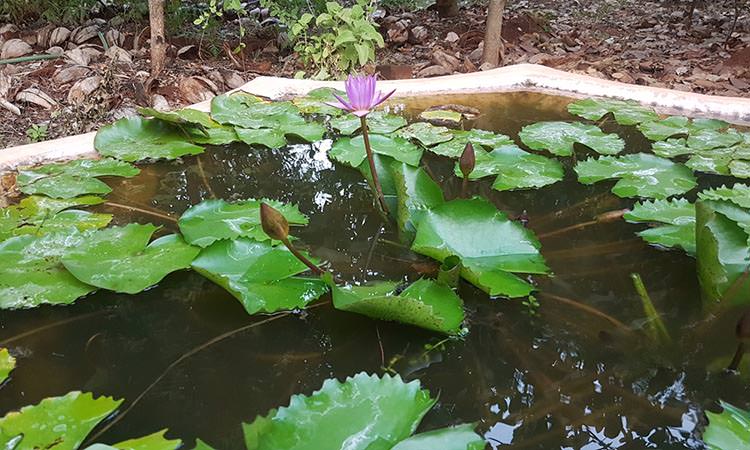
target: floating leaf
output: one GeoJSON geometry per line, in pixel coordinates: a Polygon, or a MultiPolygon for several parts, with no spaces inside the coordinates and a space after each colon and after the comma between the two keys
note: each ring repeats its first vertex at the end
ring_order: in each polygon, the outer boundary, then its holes
{"type": "Polygon", "coordinates": [[[319,279],[296,277],[300,273],[307,271],[307,267],[282,246],[273,247],[269,241],[260,242],[249,239],[241,238],[231,241],[225,240],[219,241],[202,251],[192,264],[194,270],[225,289],[241,302],[249,314],[303,308],[326,292],[329,288],[319,279]]]}
{"type": "Polygon", "coordinates": [[[652,155],[640,153],[626,155],[618,157],[605,156],[597,159],[590,159],[578,163],[575,168],[579,181],[584,184],[592,184],[599,181],[620,178],[612,189],[613,193],[620,197],[636,197],[655,198],[659,199],[681,194],[689,191],[697,185],[696,180],[691,170],[683,165],[652,155]]]}
{"type": "Polygon", "coordinates": [[[526,126],[519,132],[519,137],[524,144],[534,150],[546,150],[555,155],[562,156],[571,156],[574,152],[574,144],[581,144],[601,154],[610,155],[619,153],[626,147],[624,142],[617,134],[606,134],[596,126],[581,123],[553,122],[541,122],[526,126]]]}
{"type": "Polygon", "coordinates": [[[471,142],[476,151],[479,147],[492,148],[500,146],[514,144],[513,140],[505,135],[492,133],[494,132],[478,129],[473,129],[468,131],[458,130],[451,130],[451,134],[455,137],[451,140],[428,149],[434,153],[452,158],[458,158],[462,153],[467,143],[471,142]]]}
{"type": "Polygon", "coordinates": [[[138,112],[142,115],[151,117],[177,125],[189,127],[196,127],[204,129],[221,127],[221,124],[211,118],[210,114],[206,112],[197,110],[192,108],[186,108],[178,110],[166,112],[157,110],[152,108],[139,108],[138,112]]]}
{"type": "Polygon", "coordinates": [[[261,242],[270,239],[262,230],[260,218],[260,203],[265,202],[282,213],[289,223],[293,225],[306,225],[308,221],[307,217],[299,211],[298,206],[267,199],[259,200],[251,199],[229,203],[221,199],[210,199],[193,206],[184,212],[178,222],[181,232],[188,243],[202,247],[207,247],[220,239],[234,239],[238,237],[249,237],[261,242]]]}
{"type": "MultiPolygon", "coordinates": [[[[526,152],[514,145],[503,145],[488,153],[482,150],[475,151],[476,164],[474,170],[469,174],[469,179],[474,180],[489,176],[497,175],[493,188],[500,191],[542,187],[554,183],[563,179],[564,173],[563,167],[558,161],[539,155],[526,152]]],[[[464,178],[457,162],[453,172],[459,177],[464,178]]]]}
{"type": "Polygon", "coordinates": [[[140,117],[134,117],[119,120],[113,124],[103,127],[97,132],[94,143],[95,147],[100,154],[131,162],[149,159],[175,159],[183,156],[200,154],[204,151],[203,147],[195,145],[188,141],[188,136],[177,127],[166,122],[154,119],[144,119],[140,117]]]}
{"type": "MultiPolygon", "coordinates": [[[[734,129],[730,129],[726,131],[721,131],[709,129],[700,130],[695,133],[690,134],[686,141],[688,146],[696,151],[702,151],[720,148],[730,147],[745,140],[743,135],[734,129]]],[[[750,140],[746,143],[750,144],[750,140]]]]}
{"type": "Polygon", "coordinates": [[[288,144],[283,133],[280,129],[260,128],[261,129],[236,128],[235,131],[238,138],[243,142],[249,145],[254,145],[259,144],[273,149],[283,147],[288,144]]]}
{"type": "Polygon", "coordinates": [[[625,219],[631,222],[653,224],[657,226],[636,233],[647,242],[667,248],[678,247],[683,249],[689,254],[694,255],[696,250],[695,237],[695,206],[684,199],[673,199],[671,200],[659,200],[636,203],[632,210],[623,215],[625,219]]]}
{"type": "Polygon", "coordinates": [[[387,374],[382,377],[360,373],[342,383],[334,379],[326,380],[320,390],[313,392],[310,396],[296,395],[291,397],[289,406],[272,410],[264,417],[258,416],[253,423],[243,425],[247,450],[279,450],[334,449],[361,450],[388,449],[411,435],[435,401],[431,399],[428,391],[420,389],[419,381],[404,383],[398,375],[392,376],[387,374]]]}
{"type": "Polygon", "coordinates": [[[740,207],[750,209],[750,186],[739,184],[735,184],[733,187],[729,188],[725,186],[703,191],[698,194],[699,199],[708,200],[720,200],[729,201],[740,207]]]}
{"type": "Polygon", "coordinates": [[[34,234],[38,236],[52,232],[67,231],[73,228],[79,231],[106,227],[113,217],[109,214],[101,214],[75,210],[63,210],[75,206],[95,205],[105,201],[97,196],[84,196],[71,199],[55,199],[43,196],[32,196],[23,198],[19,204],[0,209],[0,241],[15,235],[34,234]]]}
{"type": "Polygon", "coordinates": [[[479,197],[468,200],[453,200],[426,212],[417,226],[417,233],[411,248],[416,252],[433,258],[442,262],[449,257],[455,255],[460,258],[463,265],[461,274],[468,281],[493,296],[521,297],[530,294],[533,289],[532,285],[512,273],[543,274],[550,272],[539,252],[540,244],[532,232],[521,225],[508,219],[506,215],[485,200],[479,197]]]}
{"type": "Polygon", "coordinates": [[[299,109],[303,114],[316,114],[336,116],[343,114],[343,110],[329,105],[328,103],[336,102],[337,100],[333,95],[334,93],[342,97],[346,96],[345,92],[326,87],[315,89],[309,92],[304,96],[294,98],[292,101],[299,109]]]}
{"type": "Polygon", "coordinates": [[[450,129],[441,126],[437,126],[424,122],[415,122],[408,126],[397,131],[397,135],[406,139],[413,139],[418,141],[424,146],[430,146],[445,142],[450,141],[454,136],[450,129]]]}
{"type": "Polygon", "coordinates": [[[17,186],[21,192],[28,194],[40,194],[55,198],[67,199],[86,194],[106,194],[111,192],[111,188],[95,177],[106,176],[114,176],[131,177],[136,175],[141,171],[129,163],[108,158],[96,160],[88,159],[76,160],[59,164],[50,164],[34,168],[20,170],[16,179],[17,186]]]}
{"type": "MultiPolygon", "coordinates": [[[[653,152],[660,156],[671,158],[688,154],[689,158],[685,165],[696,171],[726,175],[731,175],[741,178],[750,178],[750,144],[742,143],[728,147],[717,147],[709,149],[699,149],[690,147],[685,138],[677,138],[655,143],[653,147],[653,152]]],[[[704,143],[699,145],[706,147],[711,145],[704,143]]]]}
{"type": "Polygon", "coordinates": [[[266,102],[257,97],[243,93],[218,95],[211,100],[211,115],[213,119],[223,124],[244,128],[284,128],[298,124],[305,124],[304,120],[296,106],[290,102],[266,102]]]}
{"type": "Polygon", "coordinates": [[[421,168],[414,167],[393,160],[389,168],[392,175],[394,188],[397,195],[397,219],[400,230],[411,236],[416,230],[416,226],[425,212],[445,202],[443,193],[439,185],[421,168]]]}
{"type": "Polygon", "coordinates": [[[15,364],[16,360],[9,352],[6,348],[0,348],[0,385],[7,379],[11,371],[15,368],[15,364]]]}
{"type": "Polygon", "coordinates": [[[420,113],[419,118],[423,120],[434,121],[438,123],[453,124],[458,125],[463,119],[463,114],[460,112],[448,109],[437,109],[435,110],[427,110],[420,113]]]}
{"type": "Polygon", "coordinates": [[[718,414],[706,411],[709,423],[703,434],[703,441],[707,445],[709,450],[738,450],[750,448],[750,412],[739,408],[725,402],[720,401],[723,412],[718,414]]]}
{"type": "Polygon", "coordinates": [[[377,283],[373,286],[349,286],[339,287],[335,285],[329,275],[329,284],[332,288],[334,308],[341,310],[361,314],[376,319],[398,322],[452,335],[459,334],[464,317],[463,304],[460,298],[448,287],[426,279],[416,281],[400,293],[395,292],[397,287],[395,283],[389,282],[377,283]]]}
{"type": "Polygon", "coordinates": [[[295,124],[291,126],[282,127],[282,131],[288,136],[294,136],[306,142],[313,142],[320,141],[323,137],[326,130],[322,124],[315,122],[308,122],[301,124],[295,124]]]}
{"type": "Polygon", "coordinates": [[[723,121],[714,119],[691,119],[681,116],[671,116],[664,119],[640,123],[638,127],[645,137],[653,141],[662,141],[668,138],[678,135],[688,135],[704,129],[708,129],[715,130],[727,127],[729,124],[723,121]]]}
{"type": "MultiPolygon", "coordinates": [[[[398,208],[397,192],[393,175],[392,164],[403,164],[388,156],[374,153],[373,158],[374,162],[381,186],[386,204],[390,212],[396,212],[398,208]]],[[[357,168],[367,181],[373,195],[375,196],[376,189],[373,182],[368,161],[363,161],[357,168]]]]}
{"type": "Polygon", "coordinates": [[[658,114],[650,108],[643,106],[636,102],[630,101],[603,99],[584,99],[569,104],[567,109],[570,113],[596,122],[609,113],[612,113],[617,123],[621,125],[635,125],[641,123],[654,121],[659,119],[658,114]]]}
{"type": "Polygon", "coordinates": [[[415,435],[397,444],[392,450],[483,450],[487,447],[485,440],[475,432],[473,424],[464,424],[455,426],[443,428],[415,435]]]}
{"type": "Polygon", "coordinates": [[[95,290],[95,288],[78,280],[64,268],[60,262],[61,255],[69,248],[74,248],[83,244],[84,238],[82,234],[73,232],[62,232],[39,236],[27,235],[10,238],[0,243],[0,308],[5,309],[28,308],[35,307],[41,304],[69,304],[81,297],[95,290]]]}
{"type": "MultiPolygon", "coordinates": [[[[368,115],[366,120],[369,132],[375,134],[390,134],[407,125],[407,121],[401,116],[386,113],[382,111],[374,111],[368,115]]],[[[330,123],[332,128],[337,130],[344,135],[351,135],[361,128],[361,122],[360,118],[352,114],[348,114],[344,116],[332,119],[330,123]]]]}
{"type": "Polygon", "coordinates": [[[34,449],[59,450],[74,450],[78,448],[86,437],[97,424],[114,412],[121,402],[110,397],[104,397],[94,398],[91,393],[83,393],[75,391],[63,396],[44,399],[39,404],[25,407],[16,412],[10,412],[4,417],[0,419],[0,448],[6,448],[8,442],[2,442],[4,437],[11,439],[22,435],[21,441],[15,448],[19,450],[34,449]]]}
{"type": "Polygon", "coordinates": [[[93,286],[119,292],[133,294],[138,293],[156,284],[171,272],[188,268],[201,250],[188,244],[178,235],[171,234],[157,239],[149,244],[149,240],[158,227],[150,224],[129,224],[122,227],[112,227],[87,234],[84,243],[66,250],[62,259],[63,265],[78,279],[93,286]]]}
{"type": "Polygon", "coordinates": [[[128,440],[112,445],[115,449],[124,450],[175,450],[182,445],[182,441],[178,439],[170,440],[165,437],[167,430],[161,430],[161,431],[139,438],[128,440]]]}
{"type": "MultiPolygon", "coordinates": [[[[397,136],[391,137],[375,134],[369,135],[371,146],[373,153],[389,156],[397,160],[414,166],[418,166],[422,156],[422,150],[418,147],[407,140],[397,136]]],[[[333,145],[329,153],[331,158],[339,162],[353,167],[357,167],[367,159],[363,136],[357,136],[353,138],[342,138],[337,140],[333,145]]]]}

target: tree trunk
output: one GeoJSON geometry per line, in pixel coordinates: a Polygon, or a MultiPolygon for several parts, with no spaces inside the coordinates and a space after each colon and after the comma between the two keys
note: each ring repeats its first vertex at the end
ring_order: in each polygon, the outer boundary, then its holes
{"type": "Polygon", "coordinates": [[[450,17],[456,17],[459,13],[458,0],[436,0],[436,5],[439,17],[441,18],[450,17]]]}
{"type": "Polygon", "coordinates": [[[166,49],[167,47],[165,38],[164,11],[165,0],[148,0],[149,9],[150,27],[151,69],[150,79],[154,79],[160,74],[164,67],[166,62],[166,49]]]}
{"type": "Polygon", "coordinates": [[[483,61],[483,66],[497,67],[501,60],[501,53],[503,49],[502,39],[501,35],[502,31],[503,13],[508,0],[490,0],[488,11],[482,59],[483,61]]]}

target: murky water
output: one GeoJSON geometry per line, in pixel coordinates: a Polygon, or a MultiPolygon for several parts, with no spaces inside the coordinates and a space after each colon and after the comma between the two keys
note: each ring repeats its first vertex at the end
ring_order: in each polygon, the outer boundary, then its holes
{"type": "MultiPolygon", "coordinates": [[[[424,345],[438,343],[442,337],[411,327],[377,321],[319,306],[301,314],[250,317],[230,294],[193,272],[171,274],[157,287],[135,296],[99,292],[71,306],[0,312],[0,345],[9,346],[19,359],[12,381],[0,390],[0,414],[75,389],[127,399],[122,409],[138,400],[98,441],[110,443],[167,428],[188,443],[198,436],[220,449],[243,449],[240,424],[285,403],[292,393],[310,393],[330,377],[342,378],[360,371],[381,373],[385,365],[408,379],[418,378],[441,400],[423,422],[422,430],[474,420],[493,448],[506,447],[515,449],[704,448],[699,438],[705,408],[715,409],[718,398],[746,406],[750,396],[746,378],[721,373],[734,351],[734,313],[707,321],[701,309],[694,260],[680,252],[661,251],[643,243],[634,233],[643,227],[619,221],[548,236],[549,232],[589,220],[598,213],[632,206],[633,201],[620,199],[609,193],[612,183],[578,184],[566,158],[566,180],[539,190],[500,193],[491,189],[492,176],[470,188],[510,214],[528,216],[528,226],[541,237],[543,254],[556,275],[537,278],[540,307],[534,311],[517,300],[492,299],[466,282],[460,286],[471,332],[464,341],[449,341],[428,352],[424,345]],[[638,332],[644,323],[643,309],[629,277],[632,272],[640,273],[672,336],[673,343],[659,346],[638,332]],[[234,329],[238,332],[207,347],[203,344],[234,329]]],[[[213,195],[230,200],[265,197],[296,203],[311,219],[307,228],[295,230],[300,242],[347,280],[414,279],[434,266],[430,260],[387,242],[398,240],[394,225],[382,223],[365,182],[357,171],[326,160],[327,142],[271,151],[239,145],[213,149],[197,158],[145,166],[138,178],[112,182],[111,202],[178,217],[187,207],[213,195]]],[[[569,119],[563,99],[531,93],[421,99],[407,104],[408,115],[434,103],[462,103],[483,109],[474,126],[516,136],[522,126],[540,120],[569,119]]],[[[450,198],[456,197],[461,182],[451,174],[452,162],[425,152],[424,161],[450,198]]],[[[115,213],[118,223],[151,221],[176,231],[173,221],[105,205],[98,209],[115,213]]],[[[636,130],[606,122],[603,130],[620,134],[628,141],[626,152],[646,151],[647,143],[636,130]]],[[[707,186],[726,181],[703,176],[700,183],[707,186]]]]}

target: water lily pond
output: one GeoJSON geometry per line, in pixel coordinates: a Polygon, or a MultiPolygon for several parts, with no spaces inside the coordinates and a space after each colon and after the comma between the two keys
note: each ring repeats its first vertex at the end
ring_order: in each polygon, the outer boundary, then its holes
{"type": "Polygon", "coordinates": [[[19,170],[15,179],[19,192],[0,212],[0,448],[73,450],[77,448],[202,449],[587,449],[634,448],[734,450],[732,442],[750,446],[750,356],[736,361],[742,334],[736,324],[750,304],[750,187],[750,131],[721,121],[660,115],[633,103],[590,99],[576,100],[530,93],[395,99],[368,117],[369,135],[388,211],[378,208],[358,119],[326,105],[332,92],[324,90],[285,102],[271,102],[246,94],[216,97],[210,115],[193,111],[170,113],[142,110],[143,118],[127,119],[101,129],[95,143],[103,158],[19,170]],[[326,272],[319,277],[264,231],[259,212],[262,201],[279,211],[290,225],[291,243],[326,272]],[[465,183],[458,162],[469,142],[476,160],[465,183]]]}

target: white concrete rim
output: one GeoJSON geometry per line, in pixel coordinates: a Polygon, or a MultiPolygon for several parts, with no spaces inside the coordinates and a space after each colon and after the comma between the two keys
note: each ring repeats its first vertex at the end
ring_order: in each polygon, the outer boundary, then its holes
{"type": "MultiPolygon", "coordinates": [[[[407,97],[433,95],[465,94],[509,92],[535,92],[576,98],[589,97],[604,97],[635,101],[653,107],[660,113],[724,119],[737,124],[750,124],[750,98],[714,96],[629,84],[561,71],[540,65],[520,64],[487,71],[424,79],[393,80],[380,82],[382,90],[396,89],[395,97],[407,97]]],[[[97,156],[93,143],[95,132],[48,141],[9,148],[0,150],[0,172],[41,163],[97,156]]],[[[275,99],[293,95],[301,95],[320,87],[328,86],[343,89],[343,82],[328,82],[270,77],[258,77],[238,89],[242,91],[275,99]]],[[[210,110],[210,102],[206,101],[189,107],[205,111],[210,110]]]]}

